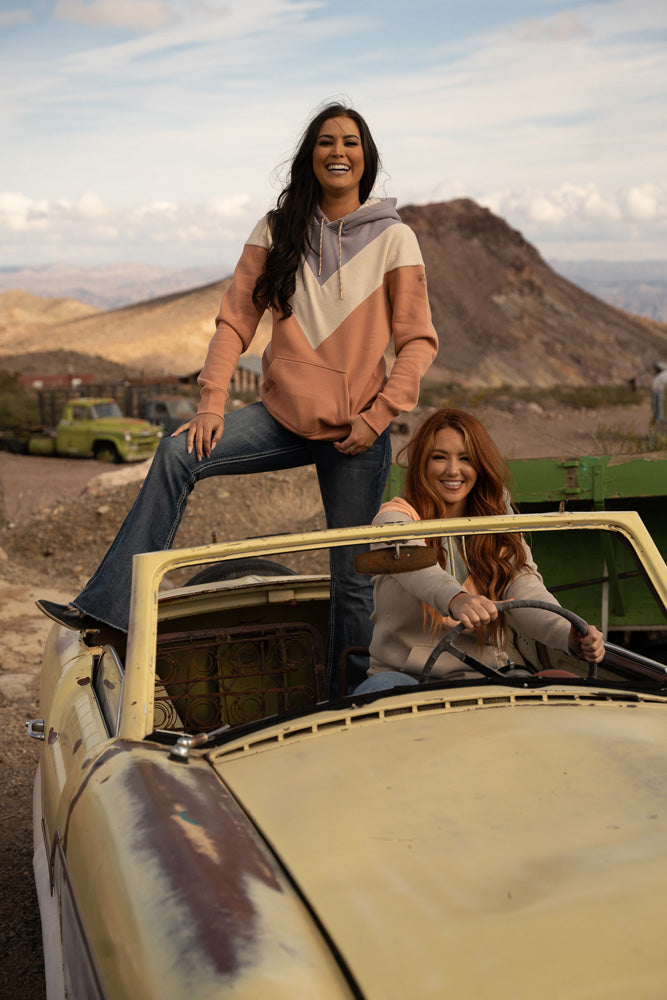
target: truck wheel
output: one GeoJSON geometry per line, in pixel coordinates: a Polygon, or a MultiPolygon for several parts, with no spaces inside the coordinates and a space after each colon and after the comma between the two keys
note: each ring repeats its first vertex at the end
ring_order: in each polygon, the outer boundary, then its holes
{"type": "Polygon", "coordinates": [[[119,456],[116,447],[110,443],[100,443],[95,445],[94,450],[94,458],[98,461],[108,463],[115,463],[119,462],[119,456]]]}

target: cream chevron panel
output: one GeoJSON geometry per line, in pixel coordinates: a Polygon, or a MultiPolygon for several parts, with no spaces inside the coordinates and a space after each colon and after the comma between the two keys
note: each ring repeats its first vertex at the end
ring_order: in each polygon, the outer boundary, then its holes
{"type": "Polygon", "coordinates": [[[423,261],[416,238],[405,239],[405,226],[398,224],[388,228],[344,265],[340,273],[337,269],[321,287],[308,266],[299,268],[296,277],[296,290],[293,298],[295,318],[312,349],[316,350],[369,295],[383,284],[385,274],[401,266],[422,266],[423,261]],[[341,281],[344,298],[340,297],[341,281]]]}

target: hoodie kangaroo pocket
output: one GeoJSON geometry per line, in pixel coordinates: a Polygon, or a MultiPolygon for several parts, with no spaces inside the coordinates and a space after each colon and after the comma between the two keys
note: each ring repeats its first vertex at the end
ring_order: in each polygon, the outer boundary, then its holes
{"type": "Polygon", "coordinates": [[[348,380],[346,373],[325,368],[304,362],[275,358],[267,370],[265,400],[276,419],[301,436],[309,437],[320,433],[328,428],[337,428],[350,423],[350,410],[348,380]]]}

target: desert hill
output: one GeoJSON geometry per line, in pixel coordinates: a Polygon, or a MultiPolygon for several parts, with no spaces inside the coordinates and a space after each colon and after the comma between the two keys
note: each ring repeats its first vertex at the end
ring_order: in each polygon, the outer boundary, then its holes
{"type": "Polygon", "coordinates": [[[61,324],[84,317],[99,314],[100,310],[75,299],[67,297],[55,298],[42,297],[20,290],[10,290],[0,296],[0,337],[8,329],[31,324],[40,325],[47,325],[61,324]]]}
{"type": "MultiPolygon", "coordinates": [[[[150,375],[187,375],[200,371],[214,328],[214,321],[221,299],[230,279],[221,281],[185,292],[175,293],[117,309],[92,314],[46,326],[36,321],[0,327],[0,363],[15,368],[10,356],[48,350],[76,352],[80,355],[104,358],[130,370],[141,371],[150,375]]],[[[261,353],[270,332],[270,322],[267,314],[256,335],[254,353],[261,353]]],[[[0,311],[6,296],[17,294],[12,292],[0,296],[0,311]]]]}
{"type": "Polygon", "coordinates": [[[434,322],[442,344],[431,376],[468,385],[493,385],[615,384],[649,371],[655,358],[667,358],[667,325],[626,313],[594,297],[555,272],[520,234],[500,218],[466,198],[427,206],[406,206],[400,210],[401,218],[416,231],[425,261],[434,322]]]}
{"type": "MultiPolygon", "coordinates": [[[[417,232],[426,265],[433,318],[441,340],[440,352],[428,378],[432,381],[457,383],[467,386],[586,384],[616,384],[649,372],[655,359],[667,359],[667,325],[630,314],[606,304],[556,273],[521,235],[500,218],[466,198],[450,202],[401,208],[402,219],[417,232]]],[[[15,367],[10,356],[45,351],[68,351],[108,360],[148,374],[190,374],[200,369],[214,326],[214,318],[228,280],[97,314],[61,316],[58,320],[10,310],[5,303],[7,293],[0,295],[0,366],[15,367]]],[[[270,331],[268,313],[263,320],[250,352],[260,354],[270,331]]]]}

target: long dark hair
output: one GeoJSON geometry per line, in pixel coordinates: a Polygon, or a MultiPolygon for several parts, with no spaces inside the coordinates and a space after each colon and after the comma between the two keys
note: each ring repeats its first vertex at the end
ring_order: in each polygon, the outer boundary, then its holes
{"type": "MultiPolygon", "coordinates": [[[[408,452],[408,464],[403,495],[423,519],[443,518],[447,515],[444,501],[428,482],[427,468],[437,432],[449,426],[462,434],[468,456],[477,473],[477,481],[466,499],[466,516],[502,515],[507,513],[507,468],[495,443],[479,420],[464,410],[443,408],[434,412],[420,425],[409,443],[398,455],[408,452]]],[[[500,599],[506,587],[519,569],[526,564],[526,551],[521,539],[515,534],[482,534],[469,536],[466,540],[466,555],[469,571],[478,592],[496,601],[500,599]]],[[[444,569],[446,560],[440,538],[426,541],[435,548],[440,563],[444,569]]]]}
{"type": "Polygon", "coordinates": [[[278,197],[276,207],[268,213],[268,219],[272,242],[263,271],[256,283],[252,298],[258,308],[274,307],[280,309],[285,317],[292,314],[290,300],[295,290],[295,278],[300,256],[308,242],[308,228],[319,202],[320,187],[313,170],[312,155],[321,126],[329,118],[345,116],[353,119],[359,130],[364,158],[364,171],[360,183],[359,196],[362,204],[369,197],[375,182],[379,166],[379,154],[367,124],[357,111],[340,103],[330,103],[315,115],[306,127],[292,160],[286,185],[278,197]]]}

